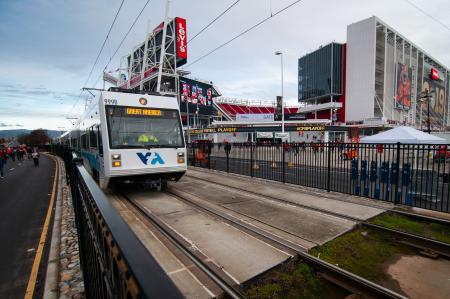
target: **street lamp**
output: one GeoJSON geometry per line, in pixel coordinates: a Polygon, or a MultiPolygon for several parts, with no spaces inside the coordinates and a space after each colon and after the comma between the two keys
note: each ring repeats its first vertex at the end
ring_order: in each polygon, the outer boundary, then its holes
{"type": "Polygon", "coordinates": [[[281,59],[281,100],[282,118],[282,132],[284,135],[285,130],[284,119],[284,91],[283,72],[283,54],[281,51],[277,51],[276,50],[275,55],[280,55],[281,59]]]}

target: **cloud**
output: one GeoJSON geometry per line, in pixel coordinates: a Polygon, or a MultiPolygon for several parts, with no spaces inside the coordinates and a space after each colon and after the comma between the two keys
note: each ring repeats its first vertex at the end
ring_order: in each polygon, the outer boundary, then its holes
{"type": "Polygon", "coordinates": [[[23,127],[23,125],[19,124],[10,124],[2,122],[1,124],[0,122],[0,126],[1,128],[14,127],[23,127]]]}

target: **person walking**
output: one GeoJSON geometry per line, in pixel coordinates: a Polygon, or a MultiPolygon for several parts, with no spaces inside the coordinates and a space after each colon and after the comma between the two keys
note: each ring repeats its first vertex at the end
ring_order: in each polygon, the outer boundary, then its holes
{"type": "Polygon", "coordinates": [[[3,151],[0,151],[0,178],[3,179],[4,177],[4,166],[5,162],[4,153],[3,151]]]}
{"type": "Polygon", "coordinates": [[[14,163],[16,159],[16,149],[14,148],[12,148],[11,154],[10,157],[11,155],[11,159],[14,163]]]}
{"type": "Polygon", "coordinates": [[[32,158],[34,162],[34,166],[37,167],[39,167],[39,153],[37,152],[33,152],[32,154],[32,158]]]}

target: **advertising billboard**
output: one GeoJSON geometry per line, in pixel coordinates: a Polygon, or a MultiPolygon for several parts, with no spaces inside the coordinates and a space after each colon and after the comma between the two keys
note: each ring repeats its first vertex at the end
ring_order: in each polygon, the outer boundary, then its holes
{"type": "MultiPolygon", "coordinates": [[[[422,90],[422,96],[427,90],[430,94],[430,120],[433,125],[441,126],[444,122],[445,108],[447,104],[446,96],[445,81],[439,78],[445,78],[445,76],[438,73],[434,75],[434,80],[433,78],[433,70],[436,72],[435,68],[427,63],[424,63],[424,68],[422,90]]],[[[424,114],[423,118],[427,114],[428,105],[427,101],[422,101],[421,110],[424,114]]]]}
{"type": "Polygon", "coordinates": [[[402,110],[409,110],[411,107],[411,91],[412,69],[405,64],[399,63],[397,65],[396,87],[395,100],[395,108],[402,110]]]}
{"type": "Polygon", "coordinates": [[[180,59],[187,59],[187,48],[186,27],[186,19],[181,18],[176,16],[175,21],[176,34],[177,54],[177,58],[180,59]]]}
{"type": "Polygon", "coordinates": [[[214,109],[212,105],[212,100],[213,96],[218,96],[215,91],[212,85],[192,79],[180,77],[179,82],[180,102],[180,108],[183,113],[187,111],[188,104],[190,113],[196,112],[203,115],[214,115],[214,109]]]}
{"type": "Polygon", "coordinates": [[[280,120],[282,119],[282,102],[283,100],[281,96],[277,96],[276,99],[276,103],[275,116],[275,120],[279,121],[280,120]]]}
{"type": "Polygon", "coordinates": [[[208,84],[198,81],[182,77],[180,79],[181,102],[187,102],[204,106],[212,106],[212,85],[208,84]]]}

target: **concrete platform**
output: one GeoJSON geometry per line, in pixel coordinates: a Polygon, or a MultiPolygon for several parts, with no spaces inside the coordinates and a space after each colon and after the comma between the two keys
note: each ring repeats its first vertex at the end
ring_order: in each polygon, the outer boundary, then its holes
{"type": "Polygon", "coordinates": [[[197,279],[197,278],[174,253],[169,250],[148,227],[113,194],[109,193],[108,197],[121,216],[135,233],[144,245],[151,253],[174,282],[175,284],[186,298],[212,298],[218,296],[221,292],[221,290],[210,289],[197,279]]]}
{"type": "Polygon", "coordinates": [[[252,218],[298,237],[309,242],[308,249],[315,246],[329,241],[353,228],[356,222],[342,218],[288,204],[266,199],[256,195],[247,194],[243,194],[239,191],[233,191],[225,187],[194,179],[185,176],[180,182],[169,185],[174,189],[189,193],[204,199],[204,200],[218,205],[236,213],[252,218]]]}
{"type": "Polygon", "coordinates": [[[343,198],[338,198],[339,195],[322,191],[315,191],[313,192],[300,189],[292,186],[279,183],[274,183],[257,179],[241,176],[227,174],[209,170],[189,168],[187,174],[196,178],[207,180],[250,191],[259,194],[269,196],[286,200],[306,206],[320,209],[345,216],[349,216],[361,220],[366,220],[375,216],[383,212],[387,209],[391,208],[392,204],[370,201],[358,198],[354,196],[342,195],[343,198]]]}
{"type": "Polygon", "coordinates": [[[224,270],[235,282],[240,284],[277,265],[290,258],[291,255],[269,245],[254,237],[243,232],[232,226],[192,208],[174,197],[164,193],[152,192],[143,192],[137,191],[132,194],[128,193],[127,195],[167,224],[192,245],[195,250],[198,250],[211,259],[216,265],[224,270]]]}

